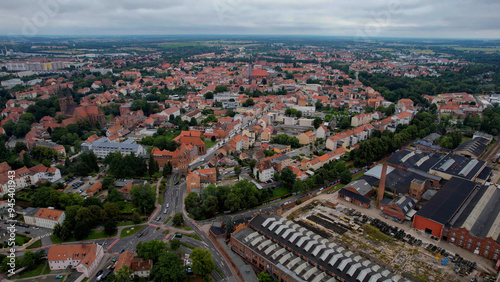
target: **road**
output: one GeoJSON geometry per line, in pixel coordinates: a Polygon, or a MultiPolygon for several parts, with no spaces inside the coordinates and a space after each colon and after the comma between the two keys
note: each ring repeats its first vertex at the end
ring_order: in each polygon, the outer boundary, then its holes
{"type": "MultiPolygon", "coordinates": [[[[188,218],[184,216],[185,223],[192,229],[194,230],[197,235],[201,238],[206,246],[202,247],[209,250],[212,256],[214,262],[216,266],[222,273],[227,280],[228,281],[235,281],[235,277],[233,275],[230,269],[223,256],[208,237],[201,229],[198,224],[188,218]]],[[[216,281],[221,281],[222,279],[217,271],[212,271],[212,275],[216,281]]]]}
{"type": "MultiPolygon", "coordinates": [[[[205,249],[209,249],[211,253],[216,266],[226,278],[231,278],[233,275],[222,255],[203,231],[199,227],[196,223],[191,222],[191,219],[186,216],[183,211],[183,200],[186,193],[186,182],[182,181],[177,185],[173,185],[169,180],[164,196],[162,208],[164,210],[167,202],[169,203],[169,207],[165,217],[167,218],[179,212],[183,214],[185,223],[204,241],[202,242],[190,238],[188,239],[183,238],[183,240],[191,241],[190,244],[196,247],[200,247],[205,249]]],[[[221,281],[222,279],[218,272],[213,270],[212,275],[216,281],[221,281]]],[[[172,226],[172,219],[164,226],[168,227],[172,226]]],[[[173,233],[168,236],[169,240],[173,237],[173,233]]],[[[228,280],[232,282],[232,279],[228,280]]]]}

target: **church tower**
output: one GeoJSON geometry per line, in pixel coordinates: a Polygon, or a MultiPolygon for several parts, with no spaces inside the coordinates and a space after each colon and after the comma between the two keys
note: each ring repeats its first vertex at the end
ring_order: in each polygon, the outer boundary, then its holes
{"type": "Polygon", "coordinates": [[[67,87],[67,91],[66,98],[67,105],[73,105],[74,103],[73,99],[73,95],[72,95],[70,90],[69,87],[67,87]]]}
{"type": "Polygon", "coordinates": [[[67,108],[66,98],[60,86],[59,85],[58,91],[59,101],[60,109],[62,113],[65,113],[67,108]]]}
{"type": "Polygon", "coordinates": [[[65,96],[60,86],[58,91],[59,93],[59,99],[60,109],[62,113],[66,113],[67,109],[68,109],[68,105],[72,105],[74,104],[73,97],[68,86],[65,96]]]}

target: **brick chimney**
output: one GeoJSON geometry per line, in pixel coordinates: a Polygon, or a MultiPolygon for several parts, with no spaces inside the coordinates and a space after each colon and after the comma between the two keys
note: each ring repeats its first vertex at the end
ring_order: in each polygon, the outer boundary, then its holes
{"type": "Polygon", "coordinates": [[[378,191],[377,200],[377,204],[379,204],[383,198],[384,197],[385,189],[385,184],[387,169],[387,164],[383,164],[378,191]]]}

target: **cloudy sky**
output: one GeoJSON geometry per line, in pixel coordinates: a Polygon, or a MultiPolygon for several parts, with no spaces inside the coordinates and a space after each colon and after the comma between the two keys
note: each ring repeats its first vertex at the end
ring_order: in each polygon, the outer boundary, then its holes
{"type": "Polygon", "coordinates": [[[467,38],[500,38],[500,22],[498,16],[500,1],[494,0],[306,0],[128,0],[1,0],[0,17],[0,35],[110,35],[201,34],[273,34],[381,37],[385,36],[398,37],[467,38]]]}

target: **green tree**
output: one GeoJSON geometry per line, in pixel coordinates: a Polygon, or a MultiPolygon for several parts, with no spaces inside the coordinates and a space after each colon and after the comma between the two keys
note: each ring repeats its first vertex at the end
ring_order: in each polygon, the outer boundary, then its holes
{"type": "Polygon", "coordinates": [[[194,192],[190,192],[186,198],[185,197],[184,203],[186,207],[186,210],[191,213],[191,212],[195,207],[199,207],[200,203],[200,198],[198,194],[194,192]]]}
{"type": "Polygon", "coordinates": [[[103,211],[102,213],[103,217],[103,221],[112,221],[116,222],[119,219],[121,212],[117,204],[115,203],[110,202],[106,202],[103,207],[103,211]]]}
{"type": "Polygon", "coordinates": [[[127,265],[123,265],[119,270],[115,272],[115,274],[114,281],[121,282],[131,282],[132,280],[131,276],[133,272],[132,271],[127,265]]]}
{"type": "Polygon", "coordinates": [[[208,249],[196,248],[192,251],[191,255],[192,261],[192,271],[197,275],[202,276],[200,277],[205,277],[212,272],[213,269],[215,269],[215,265],[212,258],[210,251],[208,249]]]}
{"type": "Polygon", "coordinates": [[[254,105],[255,105],[255,103],[253,99],[252,98],[248,98],[242,105],[244,107],[250,107],[254,105]]]}
{"type": "Polygon", "coordinates": [[[179,212],[175,214],[173,218],[173,225],[176,226],[181,226],[184,222],[183,216],[181,212],[179,212]]]}
{"type": "Polygon", "coordinates": [[[139,242],[136,247],[136,251],[139,257],[143,258],[144,259],[149,259],[153,260],[154,265],[159,259],[166,249],[166,243],[155,239],[147,242],[139,242]]]}
{"type": "Polygon", "coordinates": [[[177,250],[179,249],[181,245],[181,241],[177,239],[174,239],[169,241],[170,247],[173,250],[177,250]]]}
{"type": "Polygon", "coordinates": [[[227,85],[217,85],[215,88],[215,92],[217,93],[224,92],[228,91],[228,89],[227,85]]]}
{"type": "Polygon", "coordinates": [[[163,175],[164,177],[168,177],[172,172],[173,168],[170,162],[171,161],[167,162],[167,165],[166,163],[163,169],[163,175]]]}
{"type": "Polygon", "coordinates": [[[343,171],[340,175],[341,183],[346,184],[348,184],[350,181],[351,183],[352,177],[351,173],[347,170],[343,171]]]}
{"type": "Polygon", "coordinates": [[[300,180],[296,180],[292,187],[291,193],[292,192],[302,192],[306,190],[307,190],[307,188],[302,180],[298,179],[300,180]]]}
{"type": "Polygon", "coordinates": [[[240,173],[241,175],[242,170],[241,166],[237,165],[234,167],[234,171],[237,177],[238,180],[239,178],[240,173]]]}
{"type": "Polygon", "coordinates": [[[136,211],[134,211],[132,215],[132,222],[135,224],[140,224],[142,220],[141,219],[140,214],[136,211]]]}
{"type": "Polygon", "coordinates": [[[151,276],[153,277],[153,281],[163,282],[166,281],[176,282],[180,282],[185,280],[187,276],[186,269],[180,257],[175,254],[171,252],[163,252],[157,263],[155,263],[153,268],[151,272],[151,276]]]}
{"type": "Polygon", "coordinates": [[[157,172],[159,171],[158,163],[154,159],[152,155],[150,155],[148,167],[149,169],[149,175],[152,176],[157,172]]]}
{"type": "Polygon", "coordinates": [[[111,236],[115,234],[116,234],[117,230],[117,225],[116,221],[107,221],[104,225],[104,231],[106,235],[111,236]]]}
{"type": "Polygon", "coordinates": [[[274,281],[271,276],[267,273],[263,271],[261,272],[257,275],[259,282],[272,282],[274,281]]]}
{"type": "Polygon", "coordinates": [[[251,170],[252,172],[254,168],[257,163],[257,160],[253,159],[251,161],[250,159],[249,166],[251,170]]]}
{"type": "Polygon", "coordinates": [[[322,118],[316,117],[313,122],[315,130],[316,129],[323,123],[323,120],[321,119],[322,118]]]}
{"type": "Polygon", "coordinates": [[[280,177],[281,181],[285,184],[285,186],[291,189],[296,180],[296,175],[291,169],[287,167],[280,172],[280,177]]]}
{"type": "Polygon", "coordinates": [[[234,193],[229,193],[225,202],[225,206],[226,210],[231,210],[229,211],[235,212],[239,210],[241,201],[239,197],[234,193]]]}
{"type": "Polygon", "coordinates": [[[208,196],[203,202],[203,209],[208,216],[210,217],[214,216],[217,213],[218,209],[218,202],[216,197],[214,196],[208,196]]]}
{"type": "Polygon", "coordinates": [[[131,194],[133,203],[138,209],[138,210],[144,214],[151,212],[155,208],[154,204],[156,200],[156,193],[151,190],[148,184],[145,185],[141,184],[136,186],[132,187],[130,194],[131,194]]]}

